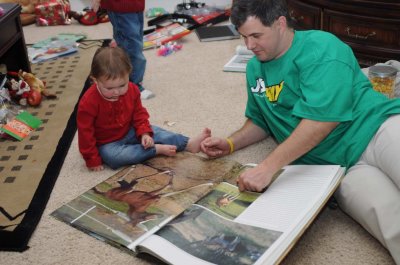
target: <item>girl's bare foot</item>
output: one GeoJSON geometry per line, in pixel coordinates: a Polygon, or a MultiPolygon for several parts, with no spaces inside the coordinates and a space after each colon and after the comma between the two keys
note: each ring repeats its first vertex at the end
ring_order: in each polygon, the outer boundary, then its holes
{"type": "Polygon", "coordinates": [[[205,139],[208,137],[211,137],[211,130],[208,128],[204,128],[200,135],[197,136],[189,139],[188,143],[185,150],[192,153],[196,153],[200,152],[200,143],[205,139]]]}
{"type": "Polygon", "coordinates": [[[155,144],[156,152],[157,155],[174,156],[176,155],[176,151],[177,147],[173,145],[155,144]]]}

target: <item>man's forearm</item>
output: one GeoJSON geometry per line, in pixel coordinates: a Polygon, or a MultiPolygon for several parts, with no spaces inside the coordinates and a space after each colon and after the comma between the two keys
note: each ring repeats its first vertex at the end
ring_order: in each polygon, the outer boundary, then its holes
{"type": "Polygon", "coordinates": [[[289,137],[283,142],[263,161],[261,163],[265,165],[270,169],[274,171],[277,171],[283,167],[291,163],[308,152],[316,146],[328,136],[329,134],[338,124],[337,122],[322,122],[304,119],[303,119],[289,137]]]}
{"type": "Polygon", "coordinates": [[[241,129],[240,129],[234,133],[229,137],[232,141],[236,150],[238,150],[245,147],[260,141],[268,137],[268,134],[261,128],[254,124],[251,120],[247,119],[241,129]]]}

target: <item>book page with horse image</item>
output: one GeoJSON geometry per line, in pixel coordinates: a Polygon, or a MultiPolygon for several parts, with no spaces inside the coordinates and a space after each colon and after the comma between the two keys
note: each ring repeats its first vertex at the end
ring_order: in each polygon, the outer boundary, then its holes
{"type": "Polygon", "coordinates": [[[219,159],[209,160],[202,157],[183,152],[177,154],[177,157],[157,157],[147,161],[143,164],[134,165],[123,169],[105,181],[99,184],[53,212],[52,216],[73,226],[95,237],[118,247],[123,247],[134,250],[136,245],[148,235],[152,234],[165,224],[208,193],[216,184],[222,181],[234,182],[241,166],[238,162],[219,159]]]}

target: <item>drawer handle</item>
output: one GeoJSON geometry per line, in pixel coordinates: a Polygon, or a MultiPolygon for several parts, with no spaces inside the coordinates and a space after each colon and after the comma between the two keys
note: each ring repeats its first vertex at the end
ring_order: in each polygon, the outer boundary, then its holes
{"type": "Polygon", "coordinates": [[[294,14],[295,13],[294,10],[291,10],[289,13],[290,18],[295,22],[297,23],[298,21],[303,20],[304,20],[304,16],[295,17],[294,14]]]}
{"type": "Polygon", "coordinates": [[[362,40],[368,39],[368,38],[376,35],[376,32],[374,31],[365,35],[365,36],[360,35],[351,33],[351,29],[350,27],[346,27],[346,31],[348,36],[356,39],[364,39],[362,40]]]}

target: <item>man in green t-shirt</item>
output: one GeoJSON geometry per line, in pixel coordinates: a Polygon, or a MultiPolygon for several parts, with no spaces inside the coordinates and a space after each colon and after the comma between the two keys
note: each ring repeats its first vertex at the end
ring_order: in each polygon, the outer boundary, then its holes
{"type": "Polygon", "coordinates": [[[351,48],[330,33],[319,31],[295,31],[290,27],[287,7],[284,0],[234,0],[231,12],[231,20],[243,37],[247,48],[255,53],[255,57],[249,61],[246,72],[248,100],[245,113],[247,120],[241,128],[226,139],[211,137],[202,142],[202,151],[211,157],[219,157],[260,141],[270,135],[276,139],[279,144],[257,167],[248,170],[238,177],[239,190],[260,191],[269,184],[274,174],[284,166],[292,163],[311,164],[338,164],[347,167],[346,175],[335,195],[341,208],[361,224],[383,244],[390,251],[396,262],[400,265],[400,164],[398,160],[400,148],[400,99],[389,100],[386,96],[374,91],[368,79],[362,72],[351,48]]]}

